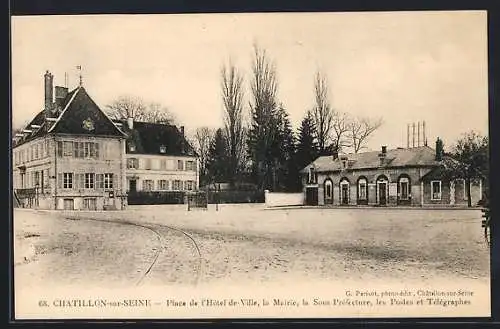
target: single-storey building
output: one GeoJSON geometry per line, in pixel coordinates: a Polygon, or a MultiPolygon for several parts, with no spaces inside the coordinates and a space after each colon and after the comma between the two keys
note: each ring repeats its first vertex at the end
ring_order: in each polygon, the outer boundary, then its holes
{"type": "MultiPolygon", "coordinates": [[[[407,148],[399,148],[387,150],[387,146],[382,146],[381,151],[319,157],[301,171],[305,204],[310,205],[333,205],[424,206],[444,206],[467,205],[468,199],[465,179],[448,174],[457,163],[454,159],[444,154],[441,139],[436,140],[436,149],[426,146],[407,148]]],[[[475,179],[470,181],[471,201],[474,206],[482,197],[482,179],[475,179]]]]}

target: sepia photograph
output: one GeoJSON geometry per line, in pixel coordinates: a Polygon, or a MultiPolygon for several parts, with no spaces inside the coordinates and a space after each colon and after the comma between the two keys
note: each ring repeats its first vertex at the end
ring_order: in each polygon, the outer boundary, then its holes
{"type": "Polygon", "coordinates": [[[357,12],[11,16],[12,231],[14,311],[16,319],[138,319],[408,318],[491,317],[490,258],[488,88],[488,45],[486,11],[403,11],[399,12],[357,12]]]}

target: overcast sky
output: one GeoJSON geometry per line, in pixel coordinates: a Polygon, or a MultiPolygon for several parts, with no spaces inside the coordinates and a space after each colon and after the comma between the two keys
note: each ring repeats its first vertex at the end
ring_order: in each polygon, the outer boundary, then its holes
{"type": "Polygon", "coordinates": [[[371,117],[382,116],[385,123],[369,142],[370,148],[406,146],[406,124],[426,120],[428,143],[432,146],[439,135],[448,146],[462,133],[472,129],[488,134],[487,25],[486,12],[407,12],[365,13],[222,14],[184,15],[123,15],[12,17],[13,126],[20,126],[43,108],[43,73],[49,69],[55,76],[55,85],[64,85],[64,72],[69,74],[69,87],[74,88],[78,81],[77,64],[82,66],[85,89],[101,108],[120,95],[136,95],[150,101],[160,102],[169,108],[188,132],[203,125],[214,127],[222,124],[222,103],[220,95],[220,66],[230,58],[246,76],[246,105],[250,97],[249,83],[253,42],[265,49],[276,64],[279,84],[279,97],[289,112],[294,128],[298,126],[304,114],[313,104],[313,80],[316,70],[321,69],[328,77],[332,105],[336,110],[371,117]]]}

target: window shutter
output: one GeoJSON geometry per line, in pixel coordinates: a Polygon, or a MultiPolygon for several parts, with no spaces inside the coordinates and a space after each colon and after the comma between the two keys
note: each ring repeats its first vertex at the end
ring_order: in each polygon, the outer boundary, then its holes
{"type": "Polygon", "coordinates": [[[100,157],[100,145],[99,143],[95,143],[95,147],[96,157],[98,160],[100,157]]]}
{"type": "Polygon", "coordinates": [[[57,176],[57,184],[58,188],[62,188],[63,186],[63,174],[61,173],[60,172],[57,176]]]}
{"type": "Polygon", "coordinates": [[[57,153],[58,157],[62,157],[63,151],[63,145],[62,141],[57,141],[57,153]]]}

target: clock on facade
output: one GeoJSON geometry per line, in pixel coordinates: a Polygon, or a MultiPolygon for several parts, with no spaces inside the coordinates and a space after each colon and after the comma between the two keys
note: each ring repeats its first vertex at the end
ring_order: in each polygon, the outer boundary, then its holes
{"type": "Polygon", "coordinates": [[[95,130],[94,129],[94,122],[89,118],[88,118],[83,121],[83,128],[89,131],[95,130]]]}

